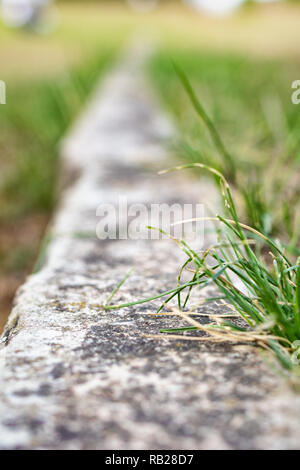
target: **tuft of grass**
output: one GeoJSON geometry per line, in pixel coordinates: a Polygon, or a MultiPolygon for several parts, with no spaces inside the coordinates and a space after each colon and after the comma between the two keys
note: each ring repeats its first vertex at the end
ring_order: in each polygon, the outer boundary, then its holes
{"type": "MultiPolygon", "coordinates": [[[[161,172],[184,170],[190,168],[206,170],[218,183],[224,204],[224,214],[205,219],[214,220],[217,225],[218,242],[203,252],[197,252],[184,240],[177,240],[171,237],[185,254],[187,258],[179,270],[177,286],[170,290],[151,297],[124,304],[100,306],[106,310],[118,309],[146,303],[161,298],[163,302],[156,313],[160,313],[171,304],[172,299],[177,299],[178,309],[171,308],[166,314],[176,314],[187,322],[189,326],[160,330],[168,338],[198,341],[227,341],[254,344],[271,351],[285,368],[294,369],[293,356],[298,350],[300,334],[300,260],[292,218],[287,200],[285,204],[285,216],[283,222],[287,224],[288,242],[281,242],[273,237],[270,208],[266,199],[262,182],[259,178],[253,178],[253,185],[241,185],[239,177],[247,168],[228,152],[214,123],[209,117],[182,69],[175,65],[176,72],[197,114],[205,124],[219,154],[217,159],[213,153],[201,162],[194,162],[161,172]],[[244,319],[244,326],[221,316],[208,315],[214,322],[204,326],[192,317],[194,310],[186,312],[193,289],[201,290],[209,285],[215,286],[217,296],[204,300],[211,302],[218,300],[224,301],[235,313],[234,318],[244,319]],[[245,213],[252,224],[240,222],[235,198],[232,192],[230,182],[238,197],[244,198],[245,213]],[[182,283],[182,275],[185,270],[191,271],[190,265],[194,265],[190,281],[182,283]],[[199,336],[188,335],[194,331],[201,331],[205,335],[199,336]],[[214,168],[216,162],[220,163],[214,168]]],[[[186,148],[200,161],[202,155],[188,144],[186,148]]],[[[167,235],[160,228],[148,227],[158,230],[167,235]]],[[[163,336],[155,335],[158,339],[163,336]]]]}
{"type": "MultiPolygon", "coordinates": [[[[177,298],[179,314],[192,323],[193,328],[164,329],[163,333],[175,333],[194,330],[203,330],[219,341],[254,342],[273,352],[281,363],[290,370],[293,366],[291,356],[297,348],[293,343],[300,339],[300,257],[295,263],[287,256],[286,251],[281,244],[255,229],[240,222],[238,217],[235,203],[228,183],[224,176],[216,170],[199,163],[180,166],[167,171],[180,170],[197,167],[208,171],[218,178],[226,209],[226,216],[217,215],[214,219],[220,226],[218,233],[218,243],[202,253],[195,252],[184,240],[175,240],[186,255],[187,259],[180,270],[178,286],[173,289],[152,297],[125,304],[102,306],[106,310],[117,309],[149,302],[155,299],[166,297],[158,312],[167,306],[173,298],[177,298]],[[194,320],[190,320],[190,315],[184,314],[183,310],[187,308],[192,289],[202,289],[209,285],[214,285],[220,296],[205,300],[212,303],[217,298],[226,300],[232,307],[238,316],[245,320],[245,328],[227,320],[223,321],[221,316],[216,325],[204,326],[194,320]],[[266,262],[263,257],[256,255],[253,247],[262,242],[269,252],[269,258],[266,262]],[[191,264],[194,266],[191,281],[181,284],[182,271],[191,264]],[[239,279],[239,288],[233,279],[239,279]]],[[[182,339],[190,339],[182,335],[182,339]]]]}
{"type": "MultiPolygon", "coordinates": [[[[235,203],[228,183],[223,175],[210,168],[200,164],[195,164],[175,168],[182,169],[197,166],[219,175],[219,181],[228,217],[218,216],[214,219],[222,226],[218,233],[219,240],[217,245],[209,248],[201,255],[192,250],[184,240],[179,241],[182,248],[186,253],[189,261],[194,264],[194,273],[193,280],[198,281],[197,286],[201,288],[210,281],[245,321],[253,331],[264,331],[267,336],[274,336],[268,340],[267,344],[285,366],[291,369],[292,365],[289,354],[294,351],[293,342],[300,339],[300,305],[299,301],[300,283],[300,257],[295,263],[288,257],[285,249],[280,243],[253,228],[241,223],[238,217],[235,203]],[[253,242],[255,246],[261,242],[268,251],[268,258],[265,262],[264,257],[256,254],[253,248],[253,242]],[[239,289],[233,279],[233,275],[239,282],[239,289]],[[208,258],[212,259],[214,263],[208,262],[208,258]],[[224,245],[231,247],[223,249],[224,245]]],[[[236,330],[236,325],[226,322],[222,326],[229,327],[232,331],[236,330]]]]}
{"type": "MultiPolygon", "coordinates": [[[[190,163],[176,167],[168,171],[196,168],[209,172],[218,183],[224,204],[224,215],[205,219],[214,220],[218,225],[218,243],[201,253],[194,251],[185,240],[174,240],[186,255],[186,260],[179,271],[177,287],[150,298],[120,305],[104,305],[104,309],[113,309],[141,304],[160,298],[166,298],[158,310],[160,313],[176,297],[178,306],[177,314],[190,323],[189,327],[162,330],[169,337],[179,338],[178,334],[199,330],[209,335],[196,338],[184,335],[182,339],[246,342],[255,343],[272,351],[285,368],[293,369],[292,355],[297,349],[297,342],[300,338],[300,256],[294,260],[293,256],[300,253],[292,242],[283,244],[270,235],[271,229],[267,216],[267,204],[263,197],[261,183],[258,179],[248,188],[240,187],[238,176],[240,169],[232,156],[227,150],[214,124],[204,109],[183,70],[175,65],[176,72],[197,114],[204,122],[223,162],[226,174],[234,186],[244,198],[247,217],[256,222],[253,226],[241,222],[238,216],[238,210],[228,181],[221,171],[212,167],[205,163],[190,163]],[[205,327],[185,313],[193,289],[202,289],[209,285],[214,285],[220,299],[225,300],[245,322],[245,327],[241,327],[233,322],[220,319],[214,324],[205,327]],[[181,283],[182,274],[192,263],[193,273],[189,282],[181,283]]],[[[292,227],[291,216],[286,204],[285,220],[295,242],[295,237],[292,227]]],[[[206,301],[215,301],[215,297],[206,301]]]]}

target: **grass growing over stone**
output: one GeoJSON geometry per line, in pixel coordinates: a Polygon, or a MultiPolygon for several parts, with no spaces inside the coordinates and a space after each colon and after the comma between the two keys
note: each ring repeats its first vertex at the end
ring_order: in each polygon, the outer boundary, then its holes
{"type": "Polygon", "coordinates": [[[178,307],[167,313],[176,314],[189,323],[188,327],[163,330],[170,338],[205,341],[229,342],[255,344],[273,352],[284,367],[291,370],[294,366],[293,360],[298,349],[300,338],[300,257],[295,262],[289,257],[281,243],[240,222],[230,187],[223,175],[216,170],[199,163],[176,167],[168,171],[181,170],[197,167],[213,174],[219,182],[224,201],[225,214],[215,216],[214,221],[219,224],[218,235],[218,243],[201,252],[196,252],[183,240],[174,240],[187,257],[179,271],[178,285],[173,289],[152,297],[121,305],[109,305],[109,301],[102,308],[109,310],[122,308],[150,302],[159,298],[165,298],[157,313],[165,310],[173,299],[177,297],[178,307]],[[197,305],[189,309],[188,303],[192,289],[202,289],[213,284],[216,289],[216,297],[204,300],[209,303],[221,299],[234,310],[233,318],[242,318],[245,323],[244,327],[220,316],[209,315],[213,323],[205,326],[192,318],[197,305]],[[182,274],[187,267],[193,272],[189,282],[181,283],[182,274]],[[196,337],[175,335],[192,331],[201,331],[205,336],[196,337]],[[262,249],[269,251],[267,255],[262,256],[262,249]]]}
{"type": "MultiPolygon", "coordinates": [[[[229,340],[232,332],[240,340],[256,341],[259,345],[272,350],[284,366],[290,369],[294,366],[290,356],[297,350],[299,344],[294,342],[300,341],[300,257],[295,262],[287,255],[286,250],[280,242],[240,222],[229,184],[221,173],[204,165],[196,163],[175,168],[180,170],[197,166],[214,174],[219,181],[221,191],[224,200],[225,216],[218,215],[214,220],[222,226],[218,231],[218,244],[209,248],[202,253],[197,253],[183,240],[177,241],[188,258],[183,267],[188,263],[194,263],[194,272],[189,290],[196,287],[201,289],[210,283],[216,286],[218,292],[250,326],[251,331],[229,322],[219,323],[217,327],[221,331],[225,329],[229,340]],[[268,255],[262,256],[262,248],[268,251],[268,255]]],[[[188,292],[184,302],[178,296],[178,305],[179,311],[186,307],[190,292],[188,292]]],[[[201,329],[196,324],[195,329],[201,329]]],[[[181,293],[180,286],[177,293],[181,293]]]]}
{"type": "MultiPolygon", "coordinates": [[[[283,243],[272,236],[272,225],[268,230],[263,222],[267,205],[263,195],[263,180],[255,180],[255,188],[250,184],[244,188],[240,187],[237,177],[239,163],[226,148],[220,135],[198,98],[186,75],[176,64],[175,70],[198,116],[202,119],[221,158],[223,169],[244,198],[246,213],[253,225],[249,227],[241,222],[229,184],[221,172],[202,163],[187,164],[176,169],[199,167],[206,170],[217,179],[224,202],[224,216],[217,216],[215,220],[221,224],[218,245],[209,248],[202,254],[197,254],[182,239],[179,243],[188,257],[187,263],[194,262],[194,273],[192,281],[198,281],[197,287],[201,287],[211,281],[217,289],[247,323],[252,329],[250,336],[258,331],[266,333],[267,341],[259,344],[271,349],[286,368],[293,368],[293,359],[299,346],[300,334],[300,279],[299,234],[294,224],[288,224],[284,217],[287,200],[283,200],[282,216],[283,220],[282,227],[288,225],[287,230],[281,229],[287,242],[283,243]],[[257,190],[260,192],[262,199],[260,204],[255,198],[257,190]],[[258,215],[257,219],[251,220],[254,209],[258,215]],[[235,280],[239,281],[238,288],[235,280]],[[206,263],[210,258],[212,262],[206,263]]],[[[231,332],[236,332],[237,337],[249,334],[247,329],[242,329],[231,323],[218,324],[218,328],[226,328],[231,332]]],[[[298,170],[299,155],[297,147],[293,147],[293,165],[298,170]]],[[[287,135],[293,143],[297,142],[296,131],[293,126],[287,135]]],[[[279,160],[281,164],[277,171],[283,171],[287,161],[283,152],[279,160]]],[[[299,203],[298,191],[296,187],[291,197],[299,203]]],[[[293,220],[295,207],[292,207],[287,220],[293,220]]],[[[178,300],[179,311],[181,309],[181,299],[179,295],[178,300]]],[[[183,305],[185,308],[189,297],[189,292],[183,305]]],[[[274,217],[270,207],[270,218],[274,217]]],[[[291,149],[285,147],[286,152],[291,149]]],[[[201,160],[201,153],[197,156],[201,160]]]]}
{"type": "MultiPolygon", "coordinates": [[[[199,337],[183,336],[182,338],[202,341],[206,340],[254,343],[273,352],[284,367],[293,369],[300,341],[300,261],[298,245],[298,233],[292,224],[284,230],[287,222],[283,219],[280,229],[283,241],[274,237],[275,228],[264,223],[264,217],[274,218],[280,216],[269,207],[266,214],[267,201],[263,198],[264,191],[263,180],[255,180],[255,188],[250,184],[244,187],[240,186],[239,177],[244,172],[247,178],[247,166],[239,161],[227,149],[216,126],[207,113],[182,69],[175,65],[176,72],[197,114],[203,121],[216,150],[204,155],[197,150],[193,150],[194,158],[201,161],[175,167],[173,170],[183,170],[189,168],[204,170],[214,177],[220,188],[224,203],[224,214],[209,219],[217,223],[218,243],[201,252],[196,252],[183,240],[174,240],[188,257],[179,271],[177,287],[154,297],[126,304],[116,306],[106,305],[104,309],[112,309],[144,303],[161,297],[165,299],[158,312],[166,308],[172,299],[177,298],[179,308],[170,310],[189,323],[187,328],[166,329],[161,332],[178,339],[177,333],[200,331],[207,335],[199,337]],[[233,309],[236,315],[244,320],[245,328],[221,317],[213,318],[213,324],[205,326],[192,318],[193,311],[186,311],[192,289],[203,289],[209,285],[215,285],[217,296],[206,301],[224,300],[233,309]],[[244,211],[252,226],[242,222],[227,178],[234,187],[237,197],[244,201],[244,211]],[[182,273],[193,264],[193,273],[189,282],[181,283],[182,273]],[[258,189],[262,198],[261,204],[254,198],[258,189]],[[259,217],[253,218],[252,204],[259,217]],[[213,164],[216,168],[208,165],[213,164]]],[[[292,147],[293,165],[297,164],[299,155],[296,147],[292,147]]],[[[295,144],[298,140],[296,130],[292,126],[291,141],[295,144]]],[[[280,156],[282,165],[277,171],[282,171],[288,160],[280,156]]],[[[293,215],[294,206],[287,216],[291,222],[293,215]]],[[[297,187],[292,197],[297,201],[297,187]]]]}

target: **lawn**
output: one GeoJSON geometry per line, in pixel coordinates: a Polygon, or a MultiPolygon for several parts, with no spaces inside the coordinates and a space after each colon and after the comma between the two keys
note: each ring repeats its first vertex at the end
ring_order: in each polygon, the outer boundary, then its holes
{"type": "Polygon", "coordinates": [[[0,328],[10,309],[12,298],[16,288],[32,268],[48,221],[57,200],[57,183],[59,168],[59,141],[78,114],[97,79],[128,41],[145,36],[157,44],[158,51],[150,65],[149,74],[165,106],[173,115],[183,138],[177,145],[179,161],[201,161],[202,155],[232,178],[220,156],[212,148],[207,133],[200,124],[170,63],[171,57],[183,68],[234,157],[235,175],[233,190],[238,196],[238,207],[246,221],[270,234],[281,235],[293,251],[297,245],[297,225],[295,205],[298,201],[297,178],[299,170],[298,132],[300,111],[297,106],[290,104],[291,82],[299,77],[300,54],[299,50],[300,30],[298,26],[299,7],[269,6],[241,13],[229,18],[207,18],[181,7],[167,5],[148,15],[134,14],[122,5],[87,4],[59,5],[59,21],[57,29],[51,35],[41,36],[0,27],[0,79],[7,82],[7,105],[0,108],[0,161],[1,165],[0,188],[0,328]],[[244,195],[242,189],[250,185],[252,190],[244,195]]]}

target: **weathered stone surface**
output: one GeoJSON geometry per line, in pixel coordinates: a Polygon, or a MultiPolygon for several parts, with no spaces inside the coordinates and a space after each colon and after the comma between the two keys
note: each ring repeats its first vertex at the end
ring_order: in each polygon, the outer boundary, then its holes
{"type": "MultiPolygon", "coordinates": [[[[182,255],[172,242],[164,240],[98,240],[95,235],[97,221],[96,210],[100,203],[118,203],[118,195],[126,195],[129,201],[149,204],[155,202],[202,202],[215,208],[218,202],[213,188],[209,183],[190,179],[186,175],[157,176],[156,169],[168,166],[163,142],[170,137],[172,131],[168,122],[155,108],[139,75],[139,57],[128,59],[109,77],[95,96],[82,120],[65,143],[64,158],[68,173],[77,176],[65,192],[53,224],[45,262],[40,272],[30,277],[18,294],[14,308],[1,341],[0,358],[0,448],[5,449],[229,449],[300,448],[300,400],[257,354],[224,344],[214,344],[186,341],[156,340],[145,337],[145,333],[159,333],[160,328],[179,325],[181,321],[173,317],[156,317],[152,315],[159,302],[109,312],[98,309],[131,266],[136,269],[116,296],[117,302],[125,302],[149,296],[174,287],[182,255]]],[[[210,305],[201,308],[205,312],[222,312],[222,306],[210,305]]],[[[211,243],[213,235],[208,231],[205,240],[206,246],[211,243]]]]}

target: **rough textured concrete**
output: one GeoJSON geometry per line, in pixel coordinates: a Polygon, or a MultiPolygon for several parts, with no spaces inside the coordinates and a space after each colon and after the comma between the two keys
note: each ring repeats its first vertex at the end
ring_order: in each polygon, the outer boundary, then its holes
{"type": "MultiPolygon", "coordinates": [[[[42,269],[30,278],[19,292],[14,309],[1,341],[0,358],[0,448],[5,449],[230,449],[299,448],[300,424],[300,401],[255,353],[225,345],[187,341],[155,340],[144,336],[145,333],[159,333],[160,328],[178,325],[180,321],[173,317],[156,317],[152,315],[159,302],[109,312],[98,309],[131,266],[136,270],[116,296],[116,301],[124,302],[149,296],[174,286],[181,257],[179,250],[172,242],[164,240],[99,240],[94,236],[97,223],[96,210],[100,203],[110,202],[116,205],[119,194],[127,195],[129,202],[200,202],[217,206],[217,198],[210,184],[190,179],[185,175],[157,176],[156,170],[170,164],[165,161],[164,141],[170,137],[172,130],[168,122],[156,109],[139,75],[139,57],[135,55],[122,64],[107,80],[95,96],[82,120],[67,140],[64,147],[64,161],[68,184],[51,230],[52,235],[42,269]]],[[[223,313],[223,307],[212,305],[201,309],[206,312],[223,313]]],[[[205,240],[206,245],[211,242],[213,235],[208,231],[205,240]]]]}

